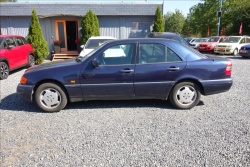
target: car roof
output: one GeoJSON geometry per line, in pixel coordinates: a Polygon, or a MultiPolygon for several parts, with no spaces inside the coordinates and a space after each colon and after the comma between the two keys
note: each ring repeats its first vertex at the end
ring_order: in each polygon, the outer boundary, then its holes
{"type": "Polygon", "coordinates": [[[109,36],[92,36],[88,39],[116,39],[116,38],[109,36]]]}
{"type": "Polygon", "coordinates": [[[152,42],[159,43],[170,42],[179,43],[179,44],[181,43],[177,41],[172,39],[160,38],[131,38],[127,39],[121,39],[109,41],[108,43],[114,43],[116,42],[118,43],[135,42],[133,43],[137,42],[141,42],[139,43],[144,42],[152,42]]]}

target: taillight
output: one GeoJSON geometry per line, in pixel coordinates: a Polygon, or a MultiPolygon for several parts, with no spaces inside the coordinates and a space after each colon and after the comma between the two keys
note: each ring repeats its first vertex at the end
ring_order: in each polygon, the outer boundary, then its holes
{"type": "Polygon", "coordinates": [[[232,71],[232,63],[230,59],[226,61],[228,62],[227,63],[225,71],[225,75],[231,75],[232,71]]]}

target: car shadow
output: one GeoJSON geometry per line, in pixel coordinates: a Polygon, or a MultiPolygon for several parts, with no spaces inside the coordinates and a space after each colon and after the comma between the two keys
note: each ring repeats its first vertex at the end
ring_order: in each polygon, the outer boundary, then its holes
{"type": "MultiPolygon", "coordinates": [[[[92,101],[82,102],[68,103],[65,109],[97,109],[118,108],[142,108],[146,107],[149,108],[153,108],[170,109],[177,110],[170,102],[168,99],[167,101],[161,100],[155,100],[149,99],[151,100],[112,100],[92,101]]],[[[0,101],[0,109],[2,110],[19,111],[32,112],[39,113],[43,112],[42,110],[38,108],[36,104],[34,102],[30,102],[25,100],[20,97],[15,93],[8,96],[7,96],[0,101]]],[[[203,101],[200,101],[198,105],[196,106],[199,106],[204,105],[203,101]]]]}
{"type": "Polygon", "coordinates": [[[20,68],[13,70],[9,72],[9,75],[11,75],[15,73],[19,72],[25,69],[27,69],[27,67],[23,67],[21,68],[20,68]]]}

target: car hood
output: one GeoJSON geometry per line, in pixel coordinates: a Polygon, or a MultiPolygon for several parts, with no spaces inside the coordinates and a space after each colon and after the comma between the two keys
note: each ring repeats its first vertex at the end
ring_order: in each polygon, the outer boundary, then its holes
{"type": "Polygon", "coordinates": [[[45,63],[40,65],[36,65],[27,69],[26,72],[31,72],[40,70],[51,69],[55,68],[62,67],[70,66],[78,64],[80,62],[78,62],[74,59],[69,59],[71,60],[66,60],[54,62],[45,63]]]}
{"type": "Polygon", "coordinates": [[[221,46],[226,45],[238,45],[238,43],[220,43],[217,45],[223,45],[221,46]]]}
{"type": "Polygon", "coordinates": [[[218,42],[202,42],[199,44],[207,45],[218,44],[218,42]]]}

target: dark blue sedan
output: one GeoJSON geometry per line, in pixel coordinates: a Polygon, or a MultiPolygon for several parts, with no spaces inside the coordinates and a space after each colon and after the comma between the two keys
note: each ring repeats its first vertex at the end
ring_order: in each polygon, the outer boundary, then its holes
{"type": "Polygon", "coordinates": [[[241,47],[239,51],[239,55],[243,57],[244,58],[250,58],[250,45],[245,45],[241,47]]]}
{"type": "Polygon", "coordinates": [[[232,85],[232,80],[231,76],[232,64],[230,60],[223,58],[207,57],[187,46],[173,40],[143,38],[145,39],[137,39],[115,40],[102,45],[84,57],[80,57],[70,60],[44,64],[30,68],[25,71],[17,88],[17,93],[25,99],[30,101],[34,100],[43,111],[50,112],[57,112],[64,108],[68,102],[96,100],[112,100],[135,99],[158,99],[167,100],[169,97],[171,102],[175,107],[182,109],[189,109],[195,106],[199,103],[201,95],[208,95],[228,91],[232,85]]]}

